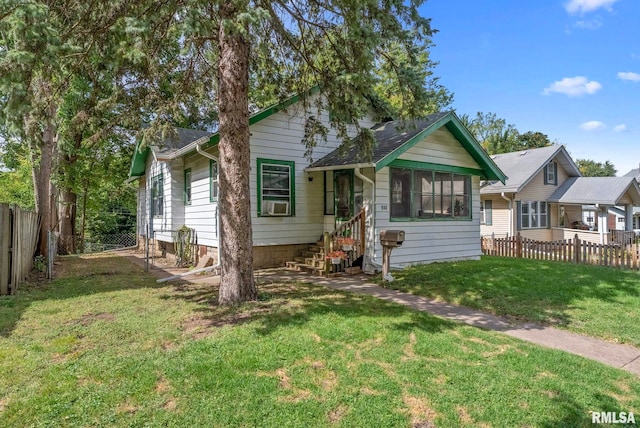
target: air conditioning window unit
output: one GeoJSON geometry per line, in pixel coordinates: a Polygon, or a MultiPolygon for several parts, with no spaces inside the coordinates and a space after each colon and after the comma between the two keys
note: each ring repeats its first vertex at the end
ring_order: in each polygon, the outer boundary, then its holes
{"type": "Polygon", "coordinates": [[[289,215],[289,201],[268,201],[268,207],[267,211],[269,215],[274,216],[285,216],[289,215]]]}

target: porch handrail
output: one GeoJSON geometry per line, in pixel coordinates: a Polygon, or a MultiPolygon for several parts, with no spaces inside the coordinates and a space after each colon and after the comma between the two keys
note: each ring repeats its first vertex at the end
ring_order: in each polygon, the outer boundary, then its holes
{"type": "MultiPolygon", "coordinates": [[[[349,258],[351,262],[364,255],[365,249],[365,221],[366,217],[364,208],[353,217],[342,224],[332,232],[325,232],[324,241],[324,252],[325,256],[332,251],[340,249],[339,242],[340,238],[350,238],[354,240],[354,246],[353,250],[349,252],[349,258]]],[[[325,273],[330,273],[331,266],[326,260],[325,265],[325,273]]]]}

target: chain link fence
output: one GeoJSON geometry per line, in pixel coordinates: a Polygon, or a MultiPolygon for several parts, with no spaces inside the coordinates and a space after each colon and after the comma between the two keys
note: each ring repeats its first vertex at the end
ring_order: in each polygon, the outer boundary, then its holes
{"type": "Polygon", "coordinates": [[[85,240],[78,245],[78,251],[82,253],[91,253],[102,252],[117,249],[132,247],[137,245],[137,237],[135,232],[131,232],[127,233],[122,233],[106,235],[102,235],[98,241],[90,238],[85,240]]]}

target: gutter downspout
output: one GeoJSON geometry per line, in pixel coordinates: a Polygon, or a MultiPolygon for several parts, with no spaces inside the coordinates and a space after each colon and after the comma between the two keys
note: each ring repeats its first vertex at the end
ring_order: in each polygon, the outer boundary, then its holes
{"type": "MultiPolygon", "coordinates": [[[[360,167],[354,169],[354,175],[370,185],[372,189],[372,200],[371,205],[372,209],[371,224],[371,229],[373,236],[372,247],[371,251],[374,255],[373,257],[367,256],[365,250],[365,259],[363,265],[363,272],[367,273],[372,269],[368,269],[368,265],[373,268],[374,274],[376,270],[382,270],[382,264],[375,259],[375,242],[376,238],[375,233],[375,222],[376,214],[375,210],[376,196],[376,188],[374,182],[363,174],[360,167]]],[[[390,268],[402,270],[403,266],[391,265],[390,268]]]]}
{"type": "MultiPolygon", "coordinates": [[[[160,283],[167,282],[187,276],[200,273],[208,272],[216,269],[220,267],[221,265],[220,238],[220,212],[218,204],[216,207],[217,218],[216,225],[216,234],[218,240],[217,253],[217,263],[211,266],[179,274],[164,278],[159,279],[155,282],[160,283]]],[[[203,156],[218,163],[219,159],[218,158],[210,154],[203,151],[200,146],[201,142],[200,144],[196,144],[196,151],[203,156]]],[[[220,198],[220,194],[218,194],[218,198],[220,198]]]]}
{"type": "Polygon", "coordinates": [[[508,202],[509,219],[508,226],[510,236],[514,236],[515,234],[513,230],[513,212],[512,210],[513,200],[507,197],[506,198],[505,192],[501,192],[501,197],[508,202]]]}

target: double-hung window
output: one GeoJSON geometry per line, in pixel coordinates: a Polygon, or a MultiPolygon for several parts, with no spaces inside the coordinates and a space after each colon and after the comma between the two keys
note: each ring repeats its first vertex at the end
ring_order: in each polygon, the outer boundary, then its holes
{"type": "Polygon", "coordinates": [[[218,162],[214,161],[215,160],[210,160],[209,177],[209,184],[210,202],[214,202],[218,200],[219,189],[218,174],[218,162]]]}
{"type": "Polygon", "coordinates": [[[294,179],[295,167],[294,162],[286,161],[263,159],[257,159],[258,189],[258,215],[266,217],[269,216],[291,216],[295,215],[295,183],[294,179]]]}
{"type": "Polygon", "coordinates": [[[544,184],[554,185],[558,185],[557,174],[557,163],[552,161],[547,164],[544,168],[543,175],[544,173],[544,184]]]}
{"type": "Polygon", "coordinates": [[[399,168],[391,167],[390,172],[390,200],[391,218],[400,220],[405,219],[471,219],[470,205],[471,201],[471,180],[469,175],[459,174],[451,172],[445,172],[419,168],[399,168]]]}
{"type": "Polygon", "coordinates": [[[159,174],[151,178],[151,213],[153,217],[162,216],[163,214],[163,175],[159,174]]]}
{"type": "Polygon", "coordinates": [[[192,172],[190,168],[184,171],[184,201],[185,205],[191,205],[192,199],[192,172]]]}
{"type": "Polygon", "coordinates": [[[480,213],[481,217],[480,219],[480,223],[486,225],[492,225],[492,200],[483,200],[485,201],[481,201],[480,208],[480,213]]]}
{"type": "Polygon", "coordinates": [[[520,207],[520,229],[548,228],[548,204],[544,201],[523,201],[519,203],[520,207]]]}

